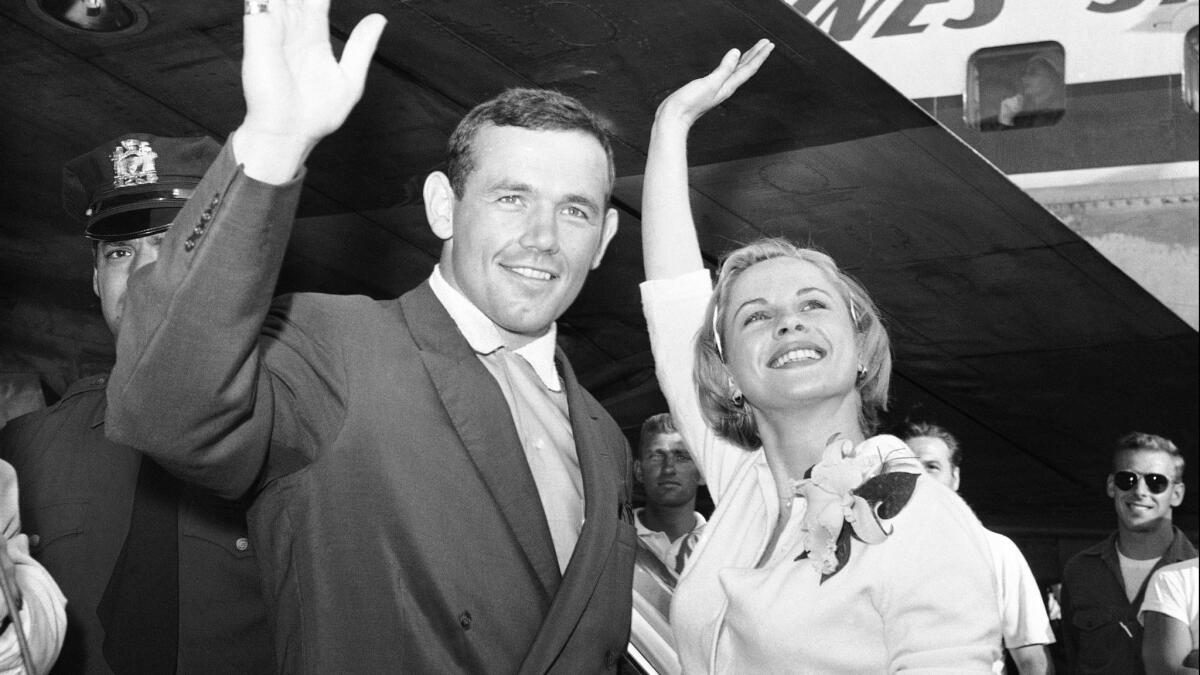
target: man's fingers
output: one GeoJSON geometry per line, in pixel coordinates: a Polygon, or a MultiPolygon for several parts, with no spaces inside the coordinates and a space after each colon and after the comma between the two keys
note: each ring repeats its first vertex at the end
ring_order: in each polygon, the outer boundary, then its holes
{"type": "Polygon", "coordinates": [[[369,65],[387,21],[381,14],[371,14],[360,21],[351,33],[343,51],[340,63],[341,68],[350,80],[360,85],[365,81],[367,69],[369,65]]]}

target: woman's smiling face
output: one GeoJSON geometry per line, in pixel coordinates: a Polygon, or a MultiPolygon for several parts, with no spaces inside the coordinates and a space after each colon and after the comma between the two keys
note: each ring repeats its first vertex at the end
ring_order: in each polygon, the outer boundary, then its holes
{"type": "Polygon", "coordinates": [[[759,409],[787,406],[854,395],[859,359],[859,343],[841,287],[820,268],[810,262],[792,257],[778,257],[752,265],[733,281],[726,306],[721,308],[727,363],[735,384],[743,393],[747,401],[759,409]]]}

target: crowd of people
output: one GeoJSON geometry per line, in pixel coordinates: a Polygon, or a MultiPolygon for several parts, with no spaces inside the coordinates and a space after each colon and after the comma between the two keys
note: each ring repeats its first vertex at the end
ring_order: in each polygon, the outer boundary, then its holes
{"type": "MultiPolygon", "coordinates": [[[[917,423],[894,435],[877,433],[893,367],[888,333],[866,289],[820,252],[774,238],[749,244],[726,255],[714,285],[703,263],[688,201],[687,136],[695,120],[734,94],[772,53],[770,41],[727,53],[715,70],[668,95],[653,121],[643,194],[644,306],[659,382],[670,411],[647,419],[636,449],[578,381],[556,342],[556,323],[601,260],[617,229],[612,148],[601,120],[576,99],[549,90],[511,89],[468,112],[449,140],[447,169],[429,174],[422,192],[429,226],[444,244],[429,281],[391,301],[303,293],[272,299],[312,147],[340,126],[359,99],[384,20],[372,14],[351,32],[339,61],[330,49],[325,2],[248,0],[244,22],[246,118],[227,143],[126,134],[69,164],[65,189],[94,246],[94,287],[118,351],[113,372],[74,384],[55,405],[13,421],[0,434],[1,579],[0,672],[128,673],[241,672],[591,673],[620,668],[641,595],[652,594],[670,627],[670,650],[685,673],[842,672],[998,672],[1007,652],[1022,674],[1054,671],[1047,647],[1055,639],[1030,569],[1011,540],[985,529],[958,493],[962,450],[949,430],[917,423]],[[695,510],[698,486],[706,484],[715,508],[707,519],[695,510]],[[634,509],[633,479],[642,485],[645,506],[634,509]]],[[[1170,519],[1184,495],[1183,460],[1170,440],[1133,433],[1118,442],[1107,484],[1119,521],[1114,536],[1070,560],[1063,574],[1063,639],[1071,672],[1196,672],[1196,551],[1170,519]]]]}

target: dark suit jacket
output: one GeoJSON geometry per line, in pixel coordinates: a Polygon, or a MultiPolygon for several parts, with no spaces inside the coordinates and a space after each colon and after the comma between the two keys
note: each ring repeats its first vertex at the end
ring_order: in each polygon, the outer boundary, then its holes
{"type": "MultiPolygon", "coordinates": [[[[0,454],[18,470],[21,484],[20,505],[25,532],[30,536],[32,554],[56,580],[67,599],[68,630],[62,651],[52,673],[111,674],[102,652],[104,633],[96,611],[128,532],[141,457],[134,449],[108,441],[103,434],[106,376],[94,376],[74,383],[54,406],[15,419],[0,432],[0,454]]],[[[271,642],[253,547],[248,546],[245,507],[187,488],[179,496],[179,672],[214,673],[259,673],[272,668],[271,642]]]]}
{"type": "Polygon", "coordinates": [[[599,404],[579,386],[565,358],[559,357],[585,490],[585,523],[566,575],[560,575],[542,507],[503,394],[426,284],[394,301],[298,293],[269,302],[298,195],[299,182],[276,189],[247,178],[235,168],[226,148],[165,240],[157,264],[140,270],[131,281],[116,367],[109,389],[108,433],[155,454],[176,474],[235,496],[250,490],[258,495],[249,517],[274,611],[277,659],[282,672],[583,673],[612,669],[623,653],[629,629],[634,527],[628,520],[630,459],[624,437],[599,404]]]}

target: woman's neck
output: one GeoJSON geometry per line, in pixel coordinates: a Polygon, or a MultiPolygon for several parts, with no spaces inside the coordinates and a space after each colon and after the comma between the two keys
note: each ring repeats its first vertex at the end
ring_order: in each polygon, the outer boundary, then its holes
{"type": "Polygon", "coordinates": [[[793,493],[792,482],[802,478],[809,468],[819,462],[830,439],[836,435],[857,445],[864,439],[859,424],[859,395],[855,392],[842,398],[802,404],[792,408],[779,408],[755,411],[755,416],[767,463],[773,475],[781,501],[789,499],[793,493]]]}

